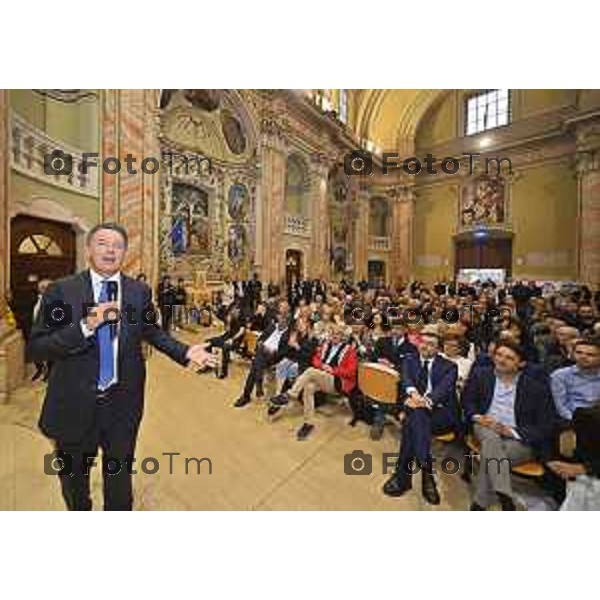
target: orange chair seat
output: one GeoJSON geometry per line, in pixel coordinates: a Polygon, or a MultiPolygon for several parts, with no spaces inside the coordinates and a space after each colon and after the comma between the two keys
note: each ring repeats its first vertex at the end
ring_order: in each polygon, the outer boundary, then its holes
{"type": "MultiPolygon", "coordinates": [[[[544,468],[541,463],[532,460],[512,466],[512,471],[513,473],[527,477],[541,477],[544,473],[544,468]]],[[[473,452],[479,454],[480,450],[480,443],[472,436],[467,436],[466,441],[467,447],[473,452]]]]}

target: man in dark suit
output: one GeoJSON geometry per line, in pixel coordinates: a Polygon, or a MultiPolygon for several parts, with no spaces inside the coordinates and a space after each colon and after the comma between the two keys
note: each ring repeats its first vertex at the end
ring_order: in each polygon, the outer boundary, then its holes
{"type": "Polygon", "coordinates": [[[50,463],[57,468],[65,502],[69,510],[90,510],[92,506],[90,495],[89,468],[100,447],[103,452],[104,510],[131,510],[133,458],[144,402],[145,367],[142,352],[142,341],[146,341],[183,366],[192,361],[201,366],[214,362],[201,346],[189,347],[173,339],[156,325],[156,314],[152,305],[148,286],[123,275],[120,271],[127,248],[127,233],[121,226],[103,222],[88,233],[86,251],[90,269],[56,282],[47,289],[31,335],[29,350],[32,360],[53,362],[39,424],[43,433],[55,443],[58,459],[50,463]]]}
{"type": "Polygon", "coordinates": [[[395,472],[384,486],[384,493],[391,496],[400,496],[412,488],[411,475],[412,468],[411,463],[414,459],[422,471],[422,495],[429,504],[440,504],[440,499],[433,473],[433,462],[431,454],[431,441],[432,435],[448,432],[459,427],[456,391],[458,372],[456,365],[439,354],[440,339],[436,325],[427,325],[422,332],[422,342],[419,349],[419,356],[407,355],[402,366],[402,384],[407,397],[404,403],[406,414],[403,426],[399,458],[395,472]]]}
{"type": "Polygon", "coordinates": [[[261,301],[262,283],[259,278],[257,273],[254,273],[252,279],[248,283],[248,292],[250,299],[250,306],[251,312],[254,312],[261,301]]]}
{"type": "Polygon", "coordinates": [[[284,350],[288,347],[289,335],[289,306],[286,301],[280,302],[276,320],[268,325],[257,340],[256,352],[246,379],[242,395],[234,402],[234,407],[239,408],[243,407],[250,403],[252,393],[255,387],[258,398],[264,396],[263,381],[266,370],[278,363],[283,358],[284,350]]]}
{"type": "Polygon", "coordinates": [[[480,467],[472,510],[484,510],[499,500],[503,510],[515,510],[511,482],[511,466],[537,457],[550,458],[557,421],[548,378],[534,375],[526,368],[525,353],[522,347],[510,341],[498,341],[493,354],[493,366],[474,369],[463,390],[462,403],[466,420],[473,425],[474,434],[480,443],[480,467]]]}
{"type": "MultiPolygon", "coordinates": [[[[383,363],[393,368],[401,374],[403,369],[403,364],[407,355],[411,354],[418,357],[419,351],[417,347],[408,340],[406,327],[404,323],[400,321],[393,322],[390,334],[378,339],[375,345],[372,357],[374,361],[383,363]]],[[[370,433],[370,438],[376,441],[381,439],[385,422],[386,414],[386,409],[383,405],[373,404],[373,422],[370,433]]],[[[403,394],[402,385],[400,381],[398,402],[400,402],[403,394]]]]}

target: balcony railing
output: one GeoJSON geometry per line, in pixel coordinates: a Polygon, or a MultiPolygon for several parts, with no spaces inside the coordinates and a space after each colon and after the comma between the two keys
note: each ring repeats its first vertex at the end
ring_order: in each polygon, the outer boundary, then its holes
{"type": "Polygon", "coordinates": [[[376,236],[369,236],[369,250],[376,251],[389,251],[391,248],[391,241],[389,236],[382,237],[376,236]]]}
{"type": "Polygon", "coordinates": [[[310,237],[311,233],[311,221],[309,218],[299,215],[286,214],[285,216],[284,233],[304,237],[310,237]]]}
{"type": "Polygon", "coordinates": [[[18,172],[41,182],[93,197],[99,197],[98,180],[101,163],[99,158],[91,159],[88,162],[98,162],[98,166],[88,168],[86,174],[79,168],[83,161],[82,157],[83,151],[68,146],[62,142],[51,138],[18,115],[12,111],[10,122],[10,138],[9,143],[11,168],[18,172]],[[45,170],[45,156],[55,151],[61,151],[65,155],[72,158],[72,166],[68,162],[68,158],[62,162],[58,160],[53,163],[55,167],[65,167],[60,170],[68,172],[47,174],[45,170]]]}

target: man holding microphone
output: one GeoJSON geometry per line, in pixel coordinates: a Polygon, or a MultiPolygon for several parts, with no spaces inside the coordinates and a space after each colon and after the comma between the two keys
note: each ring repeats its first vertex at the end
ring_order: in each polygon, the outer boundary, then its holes
{"type": "Polygon", "coordinates": [[[131,472],[133,468],[135,446],[144,403],[145,367],[142,352],[142,341],[146,341],[184,367],[191,362],[203,367],[215,360],[200,345],[188,346],[172,338],[156,325],[156,316],[148,286],[124,275],[120,271],[127,248],[128,239],[126,230],[115,223],[103,223],[94,227],[87,236],[86,251],[89,269],[56,282],[47,288],[28,343],[31,360],[54,362],[39,422],[42,432],[54,442],[62,468],[59,473],[63,497],[69,510],[91,510],[89,471],[90,460],[96,456],[99,448],[103,450],[104,510],[131,510],[133,502],[131,472]]]}

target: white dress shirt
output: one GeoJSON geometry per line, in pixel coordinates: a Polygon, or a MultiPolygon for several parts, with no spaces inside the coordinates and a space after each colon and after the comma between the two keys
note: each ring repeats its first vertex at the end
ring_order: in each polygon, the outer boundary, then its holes
{"type": "MultiPolygon", "coordinates": [[[[122,312],[122,293],[121,276],[119,272],[108,278],[102,276],[90,268],[89,270],[91,278],[94,301],[97,305],[102,288],[103,281],[112,281],[117,282],[118,287],[117,296],[117,304],[122,312]]],[[[119,331],[120,324],[118,324],[117,333],[113,340],[113,350],[114,372],[114,376],[108,386],[112,385],[118,381],[118,367],[119,331]]],[[[81,328],[83,335],[87,338],[95,334],[95,331],[88,328],[84,319],[81,323],[81,328]]]]}
{"type": "Polygon", "coordinates": [[[280,341],[287,328],[280,329],[277,325],[275,329],[272,333],[264,342],[264,348],[273,353],[277,352],[279,347],[280,341]]]}

